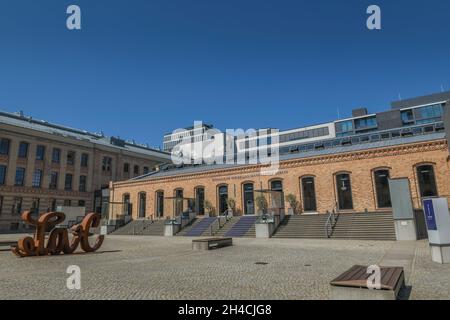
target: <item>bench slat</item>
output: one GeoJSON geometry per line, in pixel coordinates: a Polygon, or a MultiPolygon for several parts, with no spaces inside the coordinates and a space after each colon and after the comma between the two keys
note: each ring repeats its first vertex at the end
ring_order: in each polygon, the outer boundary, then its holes
{"type": "MultiPolygon", "coordinates": [[[[371,276],[367,271],[367,266],[355,265],[348,270],[343,273],[333,280],[330,284],[335,286],[367,288],[367,279],[371,276]]],[[[402,267],[380,267],[381,275],[381,289],[388,290],[395,290],[399,280],[401,279],[404,271],[402,267]]]]}

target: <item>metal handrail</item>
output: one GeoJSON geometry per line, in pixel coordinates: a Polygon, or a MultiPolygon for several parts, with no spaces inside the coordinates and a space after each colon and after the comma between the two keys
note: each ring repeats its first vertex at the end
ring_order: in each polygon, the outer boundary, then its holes
{"type": "Polygon", "coordinates": [[[222,214],[224,215],[219,215],[215,221],[210,225],[210,234],[211,236],[218,232],[221,228],[223,228],[232,217],[229,217],[228,215],[228,211],[226,211],[222,214]],[[221,218],[225,218],[225,220],[223,224],[221,224],[221,218]],[[214,229],[215,229],[214,227],[217,223],[217,227],[215,231],[214,229]]]}
{"type": "Polygon", "coordinates": [[[325,224],[325,233],[327,238],[330,238],[333,231],[336,225],[338,216],[339,215],[339,211],[337,209],[335,212],[334,208],[329,214],[325,224]],[[337,210],[337,214],[336,212],[337,210]]]}

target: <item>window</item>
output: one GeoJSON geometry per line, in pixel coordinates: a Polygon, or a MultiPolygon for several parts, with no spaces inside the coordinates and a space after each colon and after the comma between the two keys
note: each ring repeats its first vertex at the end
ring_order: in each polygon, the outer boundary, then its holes
{"type": "Polygon", "coordinates": [[[415,111],[416,123],[418,124],[422,124],[434,122],[439,121],[441,118],[443,113],[443,109],[441,105],[439,104],[435,104],[437,105],[432,105],[419,108],[418,107],[415,111]]]}
{"type": "Polygon", "coordinates": [[[282,180],[272,180],[270,183],[270,189],[273,191],[278,191],[276,192],[272,192],[271,195],[271,202],[268,207],[271,207],[275,209],[282,210],[284,209],[284,201],[283,184],[282,180]]]}
{"type": "Polygon", "coordinates": [[[387,170],[378,170],[374,172],[375,186],[376,193],[377,203],[378,208],[389,208],[393,205],[391,205],[391,201],[389,185],[389,171],[387,170]]]}
{"type": "Polygon", "coordinates": [[[124,163],[124,165],[123,169],[124,173],[129,173],[129,167],[130,167],[129,163],[124,163]]]}
{"type": "Polygon", "coordinates": [[[143,168],[143,174],[148,174],[149,172],[149,168],[145,166],[143,168]]]}
{"type": "Polygon", "coordinates": [[[355,119],[355,129],[359,130],[360,129],[364,129],[377,127],[377,124],[376,117],[371,117],[367,118],[363,118],[355,119]]]}
{"type": "Polygon", "coordinates": [[[4,165],[0,165],[0,185],[4,185],[6,182],[6,177],[7,167],[4,165]]]}
{"type": "Polygon", "coordinates": [[[138,196],[139,200],[139,210],[138,214],[139,218],[144,218],[146,215],[146,193],[144,192],[140,192],[138,196]]]}
{"type": "Polygon", "coordinates": [[[88,165],[89,155],[85,153],[82,153],[81,158],[81,167],[88,167],[88,165]]]}
{"type": "Polygon", "coordinates": [[[57,189],[58,185],[58,172],[52,171],[50,174],[50,178],[49,189],[57,189]]]}
{"type": "Polygon", "coordinates": [[[33,198],[32,200],[32,204],[30,209],[31,213],[36,214],[36,215],[39,214],[40,200],[39,198],[33,198]]]}
{"type": "Polygon", "coordinates": [[[36,160],[40,160],[40,161],[44,160],[45,154],[45,146],[41,145],[38,145],[36,148],[36,160]]]}
{"type": "Polygon", "coordinates": [[[32,186],[36,188],[40,188],[41,187],[42,177],[43,171],[39,169],[36,169],[33,175],[32,186]]]}
{"type": "Polygon", "coordinates": [[[434,171],[434,169],[432,165],[422,165],[417,167],[417,173],[420,192],[421,197],[433,197],[438,196],[438,195],[435,176],[434,171]]]}
{"type": "Polygon", "coordinates": [[[339,210],[349,210],[353,209],[353,204],[351,186],[350,175],[348,174],[338,174],[340,175],[336,175],[336,183],[338,199],[338,206],[339,210]]]}
{"type": "MultiPolygon", "coordinates": [[[[329,135],[329,128],[327,127],[323,127],[319,128],[313,129],[298,131],[293,133],[287,134],[283,134],[279,136],[279,141],[280,143],[297,140],[307,139],[311,138],[324,136],[329,135]]],[[[268,137],[268,144],[270,145],[272,142],[271,137],[268,137]]]]}
{"type": "Polygon", "coordinates": [[[315,181],[313,177],[305,177],[301,179],[302,190],[303,200],[303,210],[306,212],[313,212],[317,211],[316,198],[315,185],[315,181]]]}
{"type": "Polygon", "coordinates": [[[136,165],[134,167],[134,173],[135,175],[139,175],[139,167],[140,166],[136,165]]]}
{"type": "Polygon", "coordinates": [[[15,197],[13,203],[11,214],[14,215],[20,215],[22,211],[22,198],[20,197],[15,197]]]}
{"type": "Polygon", "coordinates": [[[72,190],[72,185],[73,175],[68,173],[68,174],[65,175],[65,190],[72,190]]]}
{"type": "MultiPolygon", "coordinates": [[[[128,194],[124,194],[123,197],[123,215],[127,216],[131,215],[132,211],[131,208],[130,195],[128,194]]],[[[159,217],[158,213],[157,212],[157,217],[159,217]]]]}
{"type": "Polygon", "coordinates": [[[20,142],[19,146],[18,157],[21,158],[27,158],[28,152],[28,150],[29,144],[25,142],[20,142]]]}
{"type": "Polygon", "coordinates": [[[406,125],[414,123],[414,115],[412,109],[408,110],[401,111],[401,118],[403,125],[406,125]]]}
{"type": "Polygon", "coordinates": [[[228,199],[228,186],[224,185],[223,186],[219,186],[218,190],[219,206],[219,214],[221,215],[225,213],[227,211],[228,207],[227,201],[228,199]]]}
{"type": "Polygon", "coordinates": [[[75,157],[76,155],[74,151],[69,151],[67,155],[67,165],[74,165],[75,161],[75,157]]]}
{"type": "Polygon", "coordinates": [[[63,205],[66,206],[70,207],[71,205],[71,200],[69,199],[65,199],[63,205]]]}
{"type": "Polygon", "coordinates": [[[79,200],[78,202],[78,206],[81,207],[85,207],[85,200],[79,200]]]}
{"type": "Polygon", "coordinates": [[[61,151],[59,148],[54,148],[52,151],[52,162],[55,163],[60,163],[61,151]]]}
{"type": "Polygon", "coordinates": [[[336,132],[339,133],[338,136],[343,136],[354,133],[353,132],[353,121],[351,120],[347,120],[349,121],[345,121],[336,123],[336,132]]]}
{"type": "Polygon", "coordinates": [[[103,157],[102,164],[102,170],[105,172],[111,172],[111,170],[112,158],[110,157],[103,157]]]}
{"type": "Polygon", "coordinates": [[[174,193],[175,197],[174,202],[174,212],[175,216],[176,216],[180,215],[183,211],[183,198],[184,194],[183,193],[183,189],[176,189],[174,193]]]}
{"type": "Polygon", "coordinates": [[[202,187],[197,187],[195,190],[195,206],[197,214],[203,215],[205,212],[204,208],[205,194],[205,189],[202,187]]]}
{"type": "Polygon", "coordinates": [[[164,215],[164,192],[162,191],[158,191],[156,194],[156,213],[157,217],[163,217],[164,215]]]}
{"type": "Polygon", "coordinates": [[[254,184],[252,183],[247,183],[243,185],[243,189],[244,197],[243,196],[244,204],[244,214],[249,215],[255,214],[254,192],[254,184]]]}
{"type": "Polygon", "coordinates": [[[82,192],[86,192],[86,185],[87,177],[85,175],[81,175],[80,177],[79,186],[79,191],[82,192]]]}
{"type": "Polygon", "coordinates": [[[15,181],[15,185],[18,186],[22,186],[24,185],[25,173],[25,168],[20,168],[19,166],[16,170],[15,181]]]}
{"type": "Polygon", "coordinates": [[[10,140],[8,139],[3,138],[1,139],[0,140],[0,155],[8,155],[9,153],[10,140]]]}
{"type": "Polygon", "coordinates": [[[54,212],[56,211],[57,203],[56,199],[49,199],[49,211],[54,212]]]}

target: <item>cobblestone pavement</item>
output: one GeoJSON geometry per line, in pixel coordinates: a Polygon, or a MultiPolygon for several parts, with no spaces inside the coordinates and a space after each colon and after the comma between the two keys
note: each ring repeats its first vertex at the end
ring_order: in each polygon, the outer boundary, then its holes
{"type": "MultiPolygon", "coordinates": [[[[191,250],[191,238],[178,237],[174,238],[154,237],[108,236],[99,252],[88,254],[84,253],[47,257],[18,258],[8,251],[0,251],[0,299],[209,299],[327,299],[329,295],[329,281],[354,264],[376,264],[380,262],[395,242],[330,240],[264,239],[234,239],[234,246],[206,252],[191,250]],[[66,288],[67,270],[68,265],[78,265],[81,269],[81,290],[70,290],[66,288]],[[261,262],[268,264],[255,264],[261,262]]],[[[450,267],[431,262],[427,242],[419,241],[416,245],[416,253],[412,267],[407,272],[407,285],[412,285],[411,299],[450,298],[450,267]]],[[[19,237],[1,235],[0,241],[19,237]]]]}

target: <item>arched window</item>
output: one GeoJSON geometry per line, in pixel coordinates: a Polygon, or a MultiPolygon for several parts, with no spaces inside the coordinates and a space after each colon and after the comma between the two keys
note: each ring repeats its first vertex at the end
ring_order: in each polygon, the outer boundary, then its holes
{"type": "Polygon", "coordinates": [[[316,212],[317,210],[316,197],[315,185],[315,181],[314,177],[305,177],[301,179],[302,198],[303,200],[303,210],[306,212],[316,212]]]}
{"type": "Polygon", "coordinates": [[[270,189],[273,191],[277,191],[272,193],[271,194],[271,204],[268,205],[270,206],[277,211],[281,211],[280,212],[284,210],[284,199],[283,184],[282,180],[271,180],[270,183],[270,189]]]}
{"type": "Polygon", "coordinates": [[[417,167],[417,174],[419,186],[420,194],[421,197],[433,197],[438,196],[438,194],[435,177],[434,168],[432,165],[422,165],[417,167]]]}
{"type": "Polygon", "coordinates": [[[131,210],[130,195],[128,194],[124,194],[123,197],[123,215],[130,215],[132,211],[131,210]]]}
{"type": "Polygon", "coordinates": [[[252,215],[255,214],[254,201],[254,184],[250,182],[248,183],[243,184],[243,196],[244,210],[244,214],[248,215],[252,215]]]}
{"type": "Polygon", "coordinates": [[[174,212],[175,216],[182,214],[183,210],[183,189],[175,189],[174,194],[174,212]]]}
{"type": "Polygon", "coordinates": [[[157,191],[156,194],[156,216],[159,217],[159,218],[164,216],[164,191],[157,191]]]}
{"type": "Polygon", "coordinates": [[[388,208],[392,207],[390,194],[389,183],[389,170],[385,169],[375,170],[374,172],[375,192],[376,190],[377,208],[388,208]]]}
{"type": "Polygon", "coordinates": [[[146,193],[144,192],[140,192],[138,196],[139,202],[139,206],[138,217],[140,218],[144,218],[146,215],[146,193]]]}
{"type": "Polygon", "coordinates": [[[353,209],[353,203],[351,185],[350,175],[347,173],[336,174],[336,184],[338,200],[338,206],[339,210],[349,210],[353,209]]]}
{"type": "Polygon", "coordinates": [[[223,214],[228,208],[227,199],[228,201],[228,187],[227,185],[223,185],[218,187],[218,194],[219,210],[219,214],[223,214]]]}
{"type": "Polygon", "coordinates": [[[205,194],[205,189],[202,187],[198,187],[196,188],[195,189],[195,209],[197,213],[198,214],[203,215],[205,212],[204,208],[205,194]]]}

